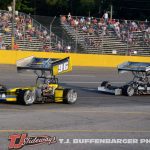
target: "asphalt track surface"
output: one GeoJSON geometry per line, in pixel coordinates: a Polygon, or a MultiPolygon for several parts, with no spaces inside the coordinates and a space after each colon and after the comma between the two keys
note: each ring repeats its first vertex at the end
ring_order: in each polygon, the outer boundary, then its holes
{"type": "MultiPolygon", "coordinates": [[[[59,104],[35,104],[31,106],[25,106],[14,104],[10,104],[0,103],[0,150],[7,150],[9,142],[8,136],[17,133],[28,133],[28,136],[34,136],[47,135],[52,137],[56,135],[57,143],[52,145],[44,144],[29,146],[24,146],[22,150],[111,150],[149,150],[150,146],[150,140],[148,144],[141,143],[141,139],[150,139],[150,96],[135,96],[131,97],[121,96],[116,96],[97,92],[97,88],[101,81],[106,80],[112,81],[115,85],[121,85],[130,80],[132,76],[130,74],[118,75],[117,70],[113,68],[101,68],[79,67],[74,67],[72,72],[59,77],[60,84],[66,87],[74,88],[78,93],[78,99],[77,103],[73,105],[59,104]],[[99,144],[92,143],[84,144],[79,143],[77,144],[73,143],[73,139],[138,139],[138,143],[134,144],[105,144],[107,143],[99,144]],[[64,139],[62,145],[59,140],[59,139],[64,139]],[[67,139],[69,139],[69,143],[65,143],[67,139]]],[[[16,67],[11,65],[0,65],[0,83],[6,84],[8,88],[22,86],[27,86],[34,85],[35,81],[35,77],[32,73],[18,74],[16,71],[16,67]]]]}

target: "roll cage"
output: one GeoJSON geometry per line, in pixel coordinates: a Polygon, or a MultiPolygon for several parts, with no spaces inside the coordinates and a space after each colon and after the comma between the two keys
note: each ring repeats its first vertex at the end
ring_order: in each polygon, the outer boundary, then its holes
{"type": "Polygon", "coordinates": [[[118,66],[118,72],[121,73],[128,72],[132,72],[133,76],[133,80],[130,82],[138,82],[146,84],[149,84],[150,82],[150,63],[138,62],[125,62],[118,66]]]}

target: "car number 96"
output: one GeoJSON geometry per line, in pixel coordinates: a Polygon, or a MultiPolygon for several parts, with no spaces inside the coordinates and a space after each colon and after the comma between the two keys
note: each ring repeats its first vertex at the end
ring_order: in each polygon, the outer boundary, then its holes
{"type": "Polygon", "coordinates": [[[68,70],[68,62],[66,62],[64,63],[59,65],[58,68],[58,73],[68,70]]]}

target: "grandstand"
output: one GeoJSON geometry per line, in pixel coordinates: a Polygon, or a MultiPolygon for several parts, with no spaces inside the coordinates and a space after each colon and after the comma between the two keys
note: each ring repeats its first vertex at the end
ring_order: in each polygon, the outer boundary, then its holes
{"type": "MultiPolygon", "coordinates": [[[[45,27],[38,22],[29,15],[23,13],[19,13],[15,18],[15,24],[14,28],[15,34],[15,43],[17,43],[20,50],[25,50],[44,51],[50,51],[65,52],[67,45],[68,47],[67,42],[66,42],[55,34],[53,33],[52,32],[51,38],[51,45],[50,43],[50,31],[45,27]]],[[[2,10],[0,12],[0,17],[2,21],[1,23],[0,30],[0,34],[5,45],[10,47],[11,43],[12,27],[12,20],[11,22],[12,17],[11,12],[10,12],[2,10]]]]}
{"type": "Polygon", "coordinates": [[[68,16],[61,16],[61,22],[62,26],[66,32],[70,35],[70,37],[82,47],[84,52],[86,53],[107,54],[131,55],[150,55],[150,42],[149,44],[150,38],[150,32],[146,30],[150,30],[149,23],[145,22],[115,20],[115,19],[106,23],[103,20],[91,17],[77,17],[71,16],[71,19],[68,19],[68,16]],[[145,41],[145,34],[147,34],[146,38],[147,38],[145,41]]]}
{"type": "MultiPolygon", "coordinates": [[[[92,54],[97,54],[132,55],[144,55],[142,56],[150,55],[150,29],[149,22],[131,21],[113,19],[106,22],[102,19],[92,17],[74,16],[61,16],[61,24],[59,24],[59,29],[65,32],[60,39],[57,32],[53,32],[50,38],[50,31],[43,25],[29,15],[23,13],[19,13],[15,17],[15,42],[18,46],[18,49],[23,50],[45,51],[64,52],[74,52],[92,54]]],[[[1,44],[1,48],[3,44],[7,47],[11,47],[12,23],[12,16],[11,12],[2,10],[0,12],[1,23],[0,26],[0,39],[2,39],[1,44]]]]}

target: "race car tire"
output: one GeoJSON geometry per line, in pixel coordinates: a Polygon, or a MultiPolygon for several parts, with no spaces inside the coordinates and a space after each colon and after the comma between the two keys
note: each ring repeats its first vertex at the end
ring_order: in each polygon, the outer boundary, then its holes
{"type": "Polygon", "coordinates": [[[5,86],[1,84],[0,85],[0,91],[2,92],[6,92],[7,90],[6,86],[5,86]]]}
{"type": "Polygon", "coordinates": [[[104,81],[101,83],[101,87],[103,87],[107,88],[111,86],[110,82],[108,81],[104,81]]]}
{"type": "Polygon", "coordinates": [[[128,96],[133,96],[135,92],[134,88],[130,85],[125,85],[122,90],[122,94],[128,96]]]}
{"type": "Polygon", "coordinates": [[[77,92],[72,89],[64,89],[63,98],[63,102],[66,104],[72,104],[76,102],[77,98],[77,92]]]}
{"type": "Polygon", "coordinates": [[[23,90],[19,92],[18,98],[20,103],[24,105],[31,105],[35,102],[36,98],[36,95],[35,90],[31,91],[32,90],[23,90]]]}

